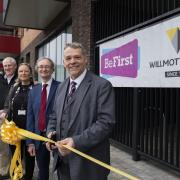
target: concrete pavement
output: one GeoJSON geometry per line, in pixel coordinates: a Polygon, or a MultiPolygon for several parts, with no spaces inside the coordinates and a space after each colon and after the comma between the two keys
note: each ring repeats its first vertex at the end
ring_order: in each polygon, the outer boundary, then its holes
{"type": "MultiPolygon", "coordinates": [[[[149,160],[133,161],[132,159],[132,155],[129,154],[113,146],[111,146],[111,165],[125,172],[138,178],[142,180],[180,180],[180,171],[178,174],[178,172],[163,166],[159,164],[149,160]]],[[[124,177],[117,174],[113,172],[111,172],[108,178],[108,180],[126,180],[128,179],[124,177]]],[[[50,175],[50,179],[48,180],[57,180],[57,178],[55,174],[51,172],[50,175]]],[[[34,180],[37,180],[37,169],[36,167],[34,174],[34,180]]],[[[52,168],[52,164],[51,162],[51,166],[52,168]]]]}
{"type": "MultiPolygon", "coordinates": [[[[159,164],[149,160],[133,161],[132,159],[132,155],[112,146],[111,147],[111,165],[125,172],[138,178],[142,180],[180,180],[180,171],[178,174],[178,172],[163,166],[159,164]]],[[[113,172],[111,172],[108,178],[108,180],[126,180],[128,179],[124,177],[117,174],[113,172]]],[[[51,177],[50,180],[57,180],[53,174],[51,174],[50,177],[51,177]]]]}
{"type": "MultiPolygon", "coordinates": [[[[132,159],[132,155],[129,154],[112,146],[111,147],[111,165],[121,170],[142,180],[180,180],[180,171],[178,174],[178,172],[163,166],[159,164],[149,160],[133,161],[132,159]]],[[[123,180],[128,179],[111,172],[108,180],[123,180]]]]}

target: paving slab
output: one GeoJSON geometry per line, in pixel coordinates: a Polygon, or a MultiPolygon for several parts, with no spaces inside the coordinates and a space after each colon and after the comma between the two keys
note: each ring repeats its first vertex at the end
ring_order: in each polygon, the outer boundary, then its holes
{"type": "MultiPolygon", "coordinates": [[[[111,146],[111,165],[125,172],[138,178],[142,180],[180,180],[180,172],[175,171],[156,162],[150,160],[146,160],[136,161],[132,160],[132,155],[124,151],[114,147],[115,146],[111,146]]],[[[119,175],[112,172],[111,172],[109,176],[108,180],[124,180],[128,178],[120,177],[119,175]]]]}
{"type": "MultiPolygon", "coordinates": [[[[180,172],[175,171],[171,169],[160,164],[150,160],[146,160],[136,161],[132,160],[132,155],[124,151],[113,146],[111,146],[111,165],[123,171],[140,179],[141,180],[180,180],[180,172]]],[[[108,178],[108,180],[125,180],[129,179],[112,172],[111,172],[108,178]]],[[[52,163],[53,159],[51,157],[51,162],[50,169],[51,172],[49,180],[57,180],[57,178],[56,174],[51,171],[51,170],[52,168],[52,163]]],[[[37,166],[36,166],[33,180],[37,180],[37,166]]]]}

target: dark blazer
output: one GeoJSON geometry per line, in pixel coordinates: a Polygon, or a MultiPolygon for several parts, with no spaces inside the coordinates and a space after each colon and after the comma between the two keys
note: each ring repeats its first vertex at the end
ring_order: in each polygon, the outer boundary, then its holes
{"type": "MultiPolygon", "coordinates": [[[[40,104],[41,98],[42,84],[39,84],[35,86],[30,90],[28,100],[27,117],[26,129],[29,131],[33,132],[37,134],[40,134],[40,132],[38,128],[38,120],[40,104]]],[[[59,84],[59,82],[54,80],[53,79],[49,93],[48,100],[47,99],[46,114],[46,126],[47,126],[49,119],[49,114],[53,113],[52,112],[52,111],[54,100],[56,90],[59,84]]],[[[26,140],[27,144],[35,144],[35,145],[37,149],[39,145],[39,141],[35,141],[31,139],[26,140]]]]}
{"type": "MultiPolygon", "coordinates": [[[[115,122],[114,94],[112,86],[110,82],[100,77],[99,77],[88,71],[85,77],[80,85],[76,91],[70,104],[71,107],[70,118],[71,116],[67,131],[67,137],[72,137],[75,144],[75,148],[88,154],[106,163],[110,164],[110,154],[109,135],[115,122]]],[[[110,172],[102,167],[86,160],[71,152],[68,156],[70,170],[71,180],[78,180],[83,179],[90,180],[94,179],[97,180],[103,179],[110,172]]],[[[56,93],[54,106],[53,113],[50,117],[48,126],[47,133],[56,130],[57,134],[57,140],[61,139],[60,138],[61,130],[61,119],[63,111],[63,103],[61,103],[65,101],[66,92],[68,91],[69,77],[59,86],[56,93]]],[[[60,154],[56,153],[54,159],[54,168],[57,167],[57,163],[61,163],[61,159],[60,154]]]]}
{"type": "Polygon", "coordinates": [[[10,89],[13,85],[14,84],[17,77],[16,75],[12,78],[9,84],[8,85],[6,78],[5,80],[3,75],[0,75],[0,92],[1,96],[0,101],[0,109],[3,109],[4,108],[4,104],[10,89]]]}

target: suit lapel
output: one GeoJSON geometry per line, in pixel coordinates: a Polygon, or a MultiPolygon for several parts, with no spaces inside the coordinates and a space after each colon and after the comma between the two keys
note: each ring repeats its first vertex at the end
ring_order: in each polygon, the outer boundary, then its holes
{"type": "Polygon", "coordinates": [[[37,105],[39,110],[40,106],[41,100],[41,98],[42,84],[40,84],[39,86],[38,84],[37,91],[38,92],[34,92],[38,94],[36,94],[38,98],[38,105],[37,105]]]}
{"type": "MultiPolygon", "coordinates": [[[[35,109],[37,114],[39,114],[40,107],[41,103],[41,98],[42,84],[39,84],[39,86],[38,84],[36,88],[35,86],[36,90],[34,92],[35,94],[34,95],[35,99],[33,99],[37,102],[34,104],[36,104],[35,108],[36,107],[35,109]]],[[[38,127],[38,120],[36,122],[36,127],[38,127]]],[[[36,117],[38,118],[38,116],[36,117]]]]}
{"type": "Polygon", "coordinates": [[[69,78],[65,80],[64,83],[63,82],[60,86],[62,87],[59,89],[60,92],[57,100],[56,107],[58,109],[57,113],[58,111],[57,121],[57,125],[58,129],[59,129],[61,121],[61,118],[60,118],[62,115],[64,105],[66,97],[66,93],[68,88],[69,80],[69,78]]]}
{"type": "Polygon", "coordinates": [[[46,109],[47,109],[50,103],[54,93],[55,93],[56,89],[55,85],[56,87],[54,80],[53,80],[51,85],[48,98],[47,103],[46,109]]]}
{"type": "MultiPolygon", "coordinates": [[[[71,119],[69,124],[68,129],[69,130],[75,121],[76,119],[77,114],[78,116],[78,112],[80,108],[80,107],[85,95],[89,88],[91,84],[91,80],[89,75],[88,77],[88,72],[87,74],[82,82],[78,88],[75,95],[76,96],[75,99],[76,99],[72,109],[73,115],[72,119],[71,119]]],[[[71,104],[74,100],[74,97],[72,101],[72,102],[70,102],[71,104]]]]}

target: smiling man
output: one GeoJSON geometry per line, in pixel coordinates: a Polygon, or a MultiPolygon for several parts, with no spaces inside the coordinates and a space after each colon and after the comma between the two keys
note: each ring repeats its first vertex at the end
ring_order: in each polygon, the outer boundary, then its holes
{"type": "MultiPolygon", "coordinates": [[[[36,67],[39,75],[41,79],[41,83],[33,87],[29,94],[28,104],[27,117],[27,122],[26,129],[39,135],[44,136],[46,135],[46,131],[49,118],[49,116],[52,112],[53,102],[54,104],[54,99],[57,87],[59,84],[59,82],[53,79],[52,75],[54,71],[54,64],[52,60],[49,58],[43,57],[39,59],[38,59],[36,67]]],[[[39,141],[34,141],[28,138],[27,142],[28,148],[28,152],[29,152],[31,156],[36,156],[37,164],[39,169],[38,176],[38,180],[49,180],[49,170],[50,154],[48,150],[46,148],[45,144],[39,141]]]]}
{"type": "Polygon", "coordinates": [[[2,63],[3,65],[4,74],[2,75],[0,75],[0,92],[1,96],[0,101],[0,109],[3,109],[4,108],[4,104],[10,88],[15,82],[16,76],[16,71],[17,67],[16,60],[14,58],[10,57],[6,57],[3,61],[2,63]]]}
{"type": "MultiPolygon", "coordinates": [[[[17,66],[16,61],[14,58],[10,57],[7,57],[2,61],[4,73],[3,75],[0,75],[0,96],[1,94],[0,101],[0,119],[3,114],[3,112],[4,104],[8,94],[11,87],[15,82],[16,76],[16,72],[17,66]]],[[[0,179],[5,179],[9,177],[8,172],[9,167],[10,163],[10,159],[9,148],[8,144],[6,144],[1,141],[0,142],[0,179]]]]}
{"type": "Polygon", "coordinates": [[[78,180],[82,179],[91,180],[106,180],[109,173],[109,171],[80,157],[66,149],[63,145],[67,145],[73,147],[98,159],[106,163],[110,163],[110,154],[109,135],[115,122],[114,105],[114,94],[112,86],[110,82],[100,77],[99,77],[87,70],[87,66],[88,62],[85,50],[80,43],[75,42],[66,45],[64,49],[64,65],[70,76],[58,87],[55,99],[54,108],[49,120],[47,132],[49,139],[56,130],[57,147],[53,146],[48,143],[45,144],[50,151],[50,147],[54,149],[58,147],[59,152],[55,151],[54,162],[54,169],[57,169],[58,176],[59,180],[78,180]]]}

